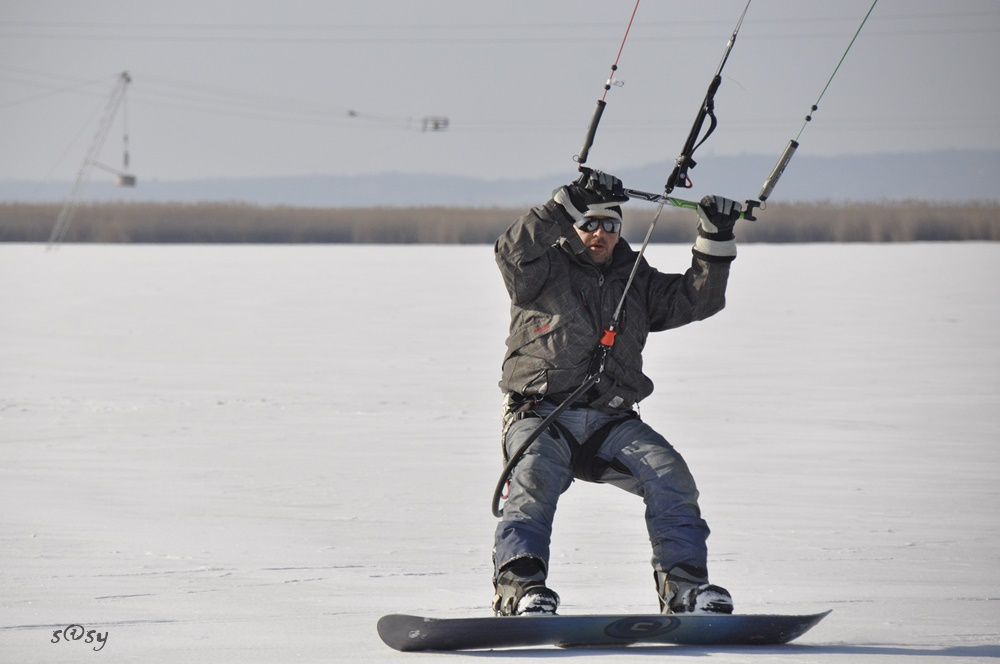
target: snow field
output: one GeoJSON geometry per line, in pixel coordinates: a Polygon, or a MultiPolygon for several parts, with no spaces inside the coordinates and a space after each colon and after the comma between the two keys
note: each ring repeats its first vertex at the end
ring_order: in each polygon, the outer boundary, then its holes
{"type": "MultiPolygon", "coordinates": [[[[80,246],[0,245],[0,651],[6,661],[274,662],[443,660],[443,656],[397,654],[378,641],[374,622],[385,612],[438,616],[487,615],[493,522],[488,502],[500,468],[498,375],[507,323],[507,300],[488,246],[80,246]],[[99,655],[82,641],[51,643],[52,632],[74,624],[108,633],[99,655]]],[[[784,649],[667,649],[674,658],[720,662],[986,662],[1000,656],[1000,450],[1000,347],[1000,245],[960,244],[740,246],[725,311],[707,321],[651,337],[644,360],[658,390],[641,405],[642,415],[683,452],[699,482],[710,538],[713,580],[731,589],[739,612],[834,612],[814,630],[784,649]]],[[[554,537],[551,584],[563,596],[563,613],[653,611],[655,604],[640,500],[609,487],[576,483],[562,500],[554,537]]],[[[687,245],[653,245],[647,259],[664,271],[682,270],[690,260],[687,245]]],[[[602,650],[602,661],[633,661],[635,653],[602,650]]],[[[560,651],[523,651],[510,659],[573,655],[560,651]]]]}

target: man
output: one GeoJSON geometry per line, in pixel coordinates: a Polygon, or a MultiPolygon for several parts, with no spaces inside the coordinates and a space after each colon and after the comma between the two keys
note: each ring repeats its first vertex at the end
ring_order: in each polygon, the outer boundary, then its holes
{"type": "Polygon", "coordinates": [[[707,195],[698,210],[699,225],[691,266],[684,274],[661,274],[651,267],[621,239],[621,203],[628,201],[619,179],[593,170],[554,192],[552,199],[518,219],[495,243],[496,258],[511,299],[511,323],[500,385],[505,395],[503,444],[505,460],[511,457],[550,413],[594,373],[594,358],[605,329],[613,326],[616,335],[599,380],[537,437],[511,471],[507,500],[495,533],[493,610],[498,616],[556,612],[560,597],[546,586],[552,523],[557,501],[575,477],[617,486],[644,498],[657,594],[662,612],[732,613],[730,593],[708,581],[706,541],[710,530],[700,514],[697,487],[681,455],[658,433],[641,421],[632,407],[652,392],[653,384],[642,370],[642,350],[649,332],[666,330],[709,317],[723,308],[730,265],[736,254],[733,228],[741,210],[738,202],[707,195]],[[635,265],[635,277],[625,288],[635,265]]]}

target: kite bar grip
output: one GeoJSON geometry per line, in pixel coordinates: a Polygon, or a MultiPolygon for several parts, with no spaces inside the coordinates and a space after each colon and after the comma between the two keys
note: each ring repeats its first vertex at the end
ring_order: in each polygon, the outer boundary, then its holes
{"type": "Polygon", "coordinates": [[[588,128],[584,144],[579,154],[573,158],[577,163],[582,164],[586,163],[589,151],[593,144],[598,126],[607,103],[603,100],[598,100],[588,128]]]}
{"type": "Polygon", "coordinates": [[[772,192],[778,180],[787,166],[799,145],[799,143],[793,139],[789,143],[780,157],[773,170],[765,181],[758,198],[762,202],[766,201],[772,192]]]}

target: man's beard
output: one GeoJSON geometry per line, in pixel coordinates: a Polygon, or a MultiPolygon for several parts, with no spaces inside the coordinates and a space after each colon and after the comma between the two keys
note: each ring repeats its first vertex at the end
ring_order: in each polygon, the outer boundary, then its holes
{"type": "Polygon", "coordinates": [[[603,266],[610,262],[612,256],[612,252],[609,247],[606,241],[595,240],[587,245],[587,255],[595,264],[603,266]]]}

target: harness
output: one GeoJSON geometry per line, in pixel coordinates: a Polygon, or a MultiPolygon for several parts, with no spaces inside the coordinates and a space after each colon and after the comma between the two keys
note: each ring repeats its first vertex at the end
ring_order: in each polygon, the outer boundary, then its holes
{"type": "MultiPolygon", "coordinates": [[[[601,478],[609,466],[614,466],[616,470],[627,473],[629,471],[624,466],[599,458],[597,455],[607,438],[617,425],[630,419],[639,419],[639,415],[633,410],[622,412],[626,417],[614,420],[603,425],[583,441],[579,441],[564,424],[554,418],[547,427],[554,437],[563,439],[569,447],[571,454],[571,467],[575,478],[586,482],[601,483],[601,478]]],[[[545,402],[557,405],[562,401],[550,398],[533,399],[515,396],[512,407],[505,418],[501,442],[505,463],[509,461],[506,449],[506,437],[510,427],[516,422],[531,417],[544,419],[542,415],[535,410],[539,403],[545,402]]],[[[569,404],[567,410],[589,408],[588,404],[569,404]]]]}

